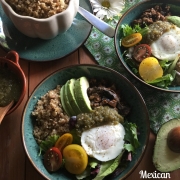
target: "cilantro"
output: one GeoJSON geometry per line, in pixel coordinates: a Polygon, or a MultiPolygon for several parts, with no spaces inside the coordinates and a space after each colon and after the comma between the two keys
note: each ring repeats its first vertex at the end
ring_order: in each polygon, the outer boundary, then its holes
{"type": "Polygon", "coordinates": [[[139,146],[140,145],[138,140],[137,133],[137,128],[136,124],[132,123],[130,123],[126,121],[127,122],[123,123],[123,125],[125,129],[125,135],[124,139],[126,143],[125,142],[124,148],[129,152],[133,152],[134,154],[136,150],[139,146]]]}
{"type": "Polygon", "coordinates": [[[54,146],[56,142],[59,137],[58,135],[51,135],[53,136],[48,136],[48,138],[46,140],[42,141],[41,140],[40,146],[39,144],[40,150],[39,154],[40,156],[42,152],[45,152],[50,148],[54,146]]]}

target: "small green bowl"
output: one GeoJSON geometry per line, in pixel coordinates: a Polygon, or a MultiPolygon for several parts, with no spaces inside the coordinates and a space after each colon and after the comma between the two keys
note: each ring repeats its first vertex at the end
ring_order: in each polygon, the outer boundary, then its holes
{"type": "Polygon", "coordinates": [[[116,27],[114,40],[116,52],[118,56],[120,61],[127,71],[134,77],[139,81],[144,84],[150,87],[161,91],[168,92],[180,92],[180,86],[174,86],[168,87],[168,89],[157,87],[149,84],[144,81],[139,77],[133,73],[133,72],[127,64],[123,56],[123,49],[124,48],[120,47],[120,40],[123,35],[123,33],[121,29],[121,26],[124,24],[131,24],[133,20],[139,17],[142,13],[145,10],[155,6],[155,5],[168,4],[173,7],[174,6],[176,6],[176,8],[172,8],[173,14],[178,15],[180,15],[180,1],[170,0],[145,0],[147,1],[142,1],[133,6],[123,14],[118,23],[116,27]]]}
{"type": "Polygon", "coordinates": [[[135,169],[141,160],[147,146],[149,136],[150,128],[148,111],[145,103],[141,95],[137,89],[133,85],[130,81],[120,74],[114,70],[96,65],[75,65],[73,66],[67,67],[59,70],[50,75],[45,79],[37,86],[27,102],[23,113],[22,122],[22,129],[21,129],[23,144],[26,153],[30,161],[36,170],[44,177],[50,180],[70,180],[75,179],[71,175],[65,172],[59,171],[55,173],[49,173],[45,168],[42,161],[42,157],[38,156],[39,148],[33,136],[33,120],[31,114],[39,98],[50,90],[55,88],[58,85],[63,85],[68,80],[72,78],[78,78],[82,76],[86,76],[88,78],[102,78],[106,79],[115,84],[120,91],[125,100],[129,105],[131,109],[131,113],[127,117],[128,121],[136,123],[140,134],[139,138],[140,146],[134,155],[131,162],[129,162],[127,168],[117,177],[113,180],[118,180],[126,177],[135,169]]]}

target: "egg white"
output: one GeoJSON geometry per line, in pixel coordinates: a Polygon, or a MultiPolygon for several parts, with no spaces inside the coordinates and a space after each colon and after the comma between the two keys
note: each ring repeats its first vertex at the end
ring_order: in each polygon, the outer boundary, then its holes
{"type": "Polygon", "coordinates": [[[118,123],[120,124],[114,125],[105,125],[97,127],[87,130],[82,133],[81,140],[81,144],[85,150],[87,154],[91,157],[93,157],[101,161],[108,161],[113,159],[117,157],[121,152],[124,148],[124,140],[125,130],[122,124],[118,123]]]}
{"type": "Polygon", "coordinates": [[[174,60],[179,53],[180,55],[180,28],[179,28],[175,26],[175,27],[164,33],[155,41],[150,45],[152,52],[153,55],[157,58],[161,60],[174,60]]]}

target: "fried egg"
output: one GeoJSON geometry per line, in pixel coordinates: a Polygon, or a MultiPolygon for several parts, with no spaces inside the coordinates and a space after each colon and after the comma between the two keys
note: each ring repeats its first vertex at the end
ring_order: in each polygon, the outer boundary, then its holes
{"type": "Polygon", "coordinates": [[[82,146],[85,150],[88,155],[97,159],[100,161],[108,161],[113,159],[117,157],[121,152],[124,148],[124,140],[125,130],[122,124],[118,123],[120,124],[114,125],[105,125],[97,127],[87,130],[82,133],[81,140],[81,144],[82,146]]]}
{"type": "Polygon", "coordinates": [[[174,60],[176,57],[180,52],[180,27],[179,29],[176,25],[175,27],[164,33],[155,41],[150,45],[152,52],[152,53],[157,59],[164,60],[174,60]]]}

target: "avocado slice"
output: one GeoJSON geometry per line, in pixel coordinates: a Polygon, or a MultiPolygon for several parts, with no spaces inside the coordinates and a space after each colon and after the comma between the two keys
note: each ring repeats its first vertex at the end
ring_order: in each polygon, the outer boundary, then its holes
{"type": "Polygon", "coordinates": [[[174,24],[178,27],[180,27],[180,17],[178,16],[168,16],[166,17],[168,21],[172,22],[174,24]]]}
{"type": "Polygon", "coordinates": [[[168,146],[167,140],[168,136],[168,133],[174,128],[180,126],[180,119],[175,119],[177,118],[170,120],[162,125],[157,134],[156,140],[154,148],[153,159],[153,163],[157,170],[158,170],[161,172],[170,172],[180,168],[180,153],[173,152],[168,146]]]}
{"type": "Polygon", "coordinates": [[[75,113],[72,108],[66,94],[65,87],[65,85],[64,85],[61,87],[60,96],[62,96],[62,106],[63,106],[65,111],[67,111],[67,113],[70,117],[71,116],[75,115],[75,113]]]}
{"type": "Polygon", "coordinates": [[[60,90],[60,98],[62,106],[67,115],[70,116],[70,112],[69,112],[67,107],[65,103],[64,96],[65,98],[64,91],[64,85],[63,85],[60,90]]]}
{"type": "Polygon", "coordinates": [[[92,110],[90,101],[87,93],[87,89],[89,88],[89,83],[87,78],[83,76],[83,77],[78,78],[75,82],[74,85],[74,93],[76,101],[78,105],[83,113],[88,112],[90,112],[92,110]]]}
{"type": "Polygon", "coordinates": [[[74,115],[79,115],[77,114],[82,113],[82,110],[81,112],[80,108],[77,103],[75,98],[74,91],[74,86],[76,79],[71,79],[67,81],[65,85],[65,94],[67,97],[71,106],[75,113],[74,115]]]}

